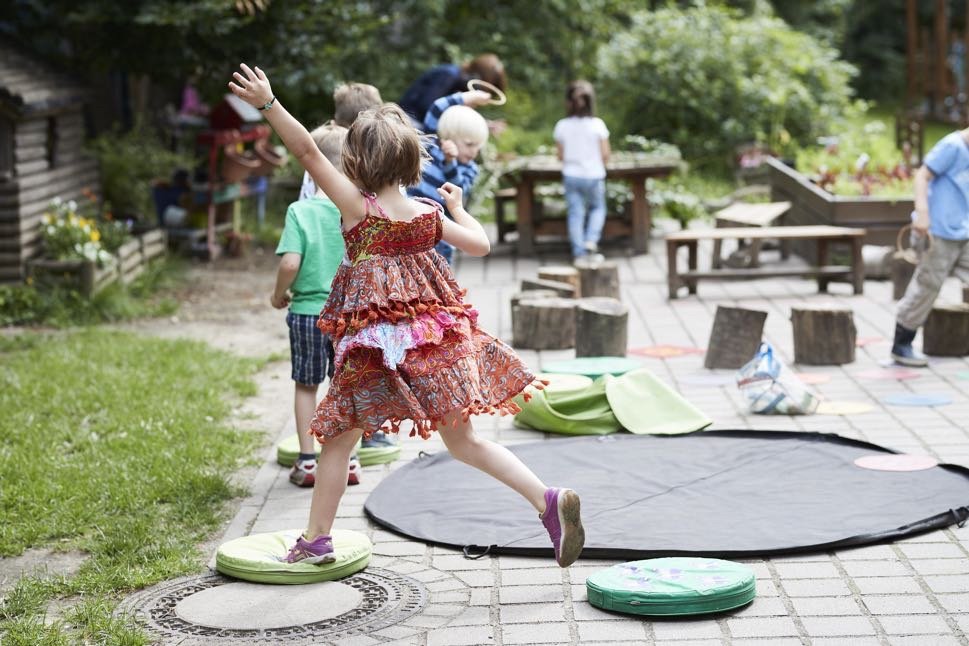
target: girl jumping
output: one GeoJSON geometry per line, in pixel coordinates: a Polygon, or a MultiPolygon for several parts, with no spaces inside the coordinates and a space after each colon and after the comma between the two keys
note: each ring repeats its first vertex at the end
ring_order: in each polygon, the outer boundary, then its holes
{"type": "Polygon", "coordinates": [[[438,190],[454,220],[444,217],[442,206],[431,200],[404,197],[398,187],[418,184],[425,159],[420,137],[405,113],[393,103],[361,113],[347,133],[343,151],[343,175],[320,153],[306,129],[285,110],[273,93],[264,71],[243,64],[229,90],[263,113],[288,148],[340,210],[347,254],[335,277],[317,325],[334,340],[336,374],[310,425],[310,432],[327,447],[321,456],[307,528],[287,555],[287,562],[327,563],[335,560],[330,532],[345,487],[349,458],[358,440],[380,429],[397,433],[404,419],[414,423],[410,434],[427,439],[436,430],[455,458],[491,475],[523,496],[537,511],[550,536],[558,564],[565,568],[577,559],[585,542],[578,495],[571,489],[548,487],[507,448],[477,436],[469,416],[485,413],[516,413],[519,409],[511,400],[537,379],[510,347],[477,327],[477,311],[467,303],[446,261],[433,248],[442,239],[470,255],[483,256],[491,250],[485,230],[463,207],[461,189],[447,182],[438,190]]]}

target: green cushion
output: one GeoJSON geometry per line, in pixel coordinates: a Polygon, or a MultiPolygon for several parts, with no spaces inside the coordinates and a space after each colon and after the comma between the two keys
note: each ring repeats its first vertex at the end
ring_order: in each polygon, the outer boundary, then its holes
{"type": "MultiPolygon", "coordinates": [[[[391,462],[399,458],[402,449],[399,444],[386,447],[362,448],[358,442],[357,454],[362,466],[367,466],[391,462]]],[[[277,445],[277,462],[282,465],[288,467],[292,466],[299,454],[299,447],[298,438],[294,435],[289,435],[277,445]]],[[[314,439],[316,456],[320,454],[320,446],[314,439]]]]}
{"type": "Polygon", "coordinates": [[[543,363],[543,372],[585,375],[592,378],[596,378],[606,374],[620,375],[643,366],[641,361],[624,357],[587,357],[543,363]]]}
{"type": "Polygon", "coordinates": [[[606,397],[613,413],[623,427],[634,434],[678,434],[702,430],[713,421],[677,392],[668,386],[647,369],[638,369],[616,377],[609,375],[604,376],[606,397]]]}
{"type": "Polygon", "coordinates": [[[578,389],[579,383],[569,379],[562,379],[557,375],[548,374],[542,376],[550,381],[550,385],[543,390],[528,389],[532,396],[527,403],[520,394],[514,400],[523,410],[514,417],[517,426],[566,435],[602,435],[619,431],[620,425],[610,409],[605,394],[605,382],[601,379],[594,381],[588,380],[588,386],[578,389]],[[561,388],[554,386],[555,382],[563,382],[561,388]]]}
{"type": "Polygon", "coordinates": [[[606,610],[643,615],[666,616],[690,615],[720,612],[740,607],[752,601],[756,595],[754,572],[746,565],[718,559],[685,557],[668,557],[624,563],[598,572],[589,577],[586,582],[588,599],[592,605],[606,610]]]}
{"type": "Polygon", "coordinates": [[[302,530],[293,529],[276,532],[250,535],[226,542],[219,547],[216,557],[216,570],[231,577],[260,583],[289,584],[301,584],[333,580],[345,577],[364,569],[369,563],[372,549],[371,541],[362,533],[346,530],[332,530],[336,559],[334,563],[319,565],[301,563],[287,564],[283,560],[300,535],[302,530]]]}
{"type": "MultiPolygon", "coordinates": [[[[543,390],[549,402],[554,403],[564,397],[566,398],[581,392],[593,384],[593,379],[583,375],[559,373],[539,373],[537,377],[549,382],[543,390]]],[[[534,395],[537,391],[534,389],[528,389],[534,395]]]]}

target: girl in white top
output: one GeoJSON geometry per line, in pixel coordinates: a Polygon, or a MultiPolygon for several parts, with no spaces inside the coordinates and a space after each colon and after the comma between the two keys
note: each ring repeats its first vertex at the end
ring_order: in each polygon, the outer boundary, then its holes
{"type": "Polygon", "coordinates": [[[606,162],[610,154],[609,132],[603,121],[595,115],[595,94],[591,84],[583,79],[569,84],[566,94],[566,109],[568,116],[556,123],[553,135],[557,145],[558,158],[563,162],[563,181],[567,206],[567,221],[572,254],[574,258],[597,253],[606,215],[605,192],[606,162]]]}

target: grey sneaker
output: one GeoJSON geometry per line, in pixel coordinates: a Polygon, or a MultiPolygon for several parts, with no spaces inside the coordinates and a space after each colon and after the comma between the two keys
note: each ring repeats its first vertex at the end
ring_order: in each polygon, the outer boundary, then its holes
{"type": "Polygon", "coordinates": [[[585,536],[580,517],[580,498],[573,490],[553,487],[546,490],[545,495],[546,509],[540,518],[548,533],[553,545],[555,558],[560,567],[569,567],[580,555],[584,545],[585,536]]]}

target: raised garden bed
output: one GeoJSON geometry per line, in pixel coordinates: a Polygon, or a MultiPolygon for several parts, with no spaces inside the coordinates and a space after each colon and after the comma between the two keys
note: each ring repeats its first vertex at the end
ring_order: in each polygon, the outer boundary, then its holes
{"type": "Polygon", "coordinates": [[[164,230],[155,229],[134,237],[119,248],[112,262],[101,268],[96,263],[86,260],[66,260],[36,259],[27,262],[27,274],[36,284],[65,286],[75,289],[83,295],[89,297],[118,280],[127,285],[143,272],[148,263],[155,258],[165,255],[167,248],[167,237],[164,230]]]}
{"type": "MultiPolygon", "coordinates": [[[[869,196],[848,197],[835,195],[818,187],[803,174],[774,158],[766,160],[772,201],[789,201],[792,205],[790,210],[783,218],[783,225],[828,225],[864,228],[868,231],[863,244],[885,246],[894,245],[898,230],[910,221],[910,215],[914,208],[914,199],[887,199],[869,196]]],[[[813,259],[817,251],[812,242],[798,242],[793,245],[794,251],[803,257],[813,259]]]]}

